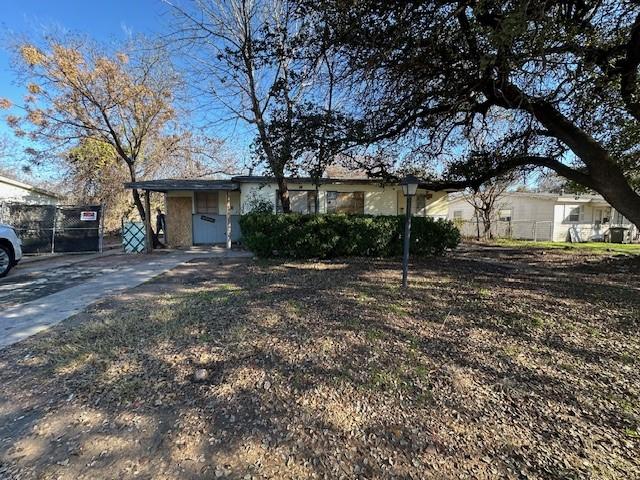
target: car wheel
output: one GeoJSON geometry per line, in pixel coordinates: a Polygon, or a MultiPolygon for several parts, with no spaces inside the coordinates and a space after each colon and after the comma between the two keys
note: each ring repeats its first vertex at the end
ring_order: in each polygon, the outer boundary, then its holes
{"type": "Polygon", "coordinates": [[[13,265],[12,253],[7,246],[0,245],[0,278],[4,277],[9,271],[13,265]]]}

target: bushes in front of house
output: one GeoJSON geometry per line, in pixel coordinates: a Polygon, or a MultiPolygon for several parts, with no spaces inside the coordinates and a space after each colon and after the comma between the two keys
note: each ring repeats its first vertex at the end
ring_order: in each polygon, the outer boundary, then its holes
{"type": "MultiPolygon", "coordinates": [[[[401,255],[404,226],[404,216],[381,216],[326,214],[316,215],[280,214],[253,212],[241,216],[240,225],[244,244],[259,257],[330,258],[351,256],[390,257],[401,255]]],[[[411,235],[411,255],[418,256],[441,255],[446,249],[455,248],[460,241],[459,231],[450,221],[419,217],[413,217],[411,235]]]]}

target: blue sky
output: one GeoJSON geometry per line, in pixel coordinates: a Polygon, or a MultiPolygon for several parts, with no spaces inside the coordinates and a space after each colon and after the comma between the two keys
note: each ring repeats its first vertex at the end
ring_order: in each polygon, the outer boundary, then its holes
{"type": "Polygon", "coordinates": [[[166,9],[160,0],[105,0],[101,1],[83,0],[0,0],[0,31],[3,47],[0,51],[0,97],[6,97],[13,100],[19,100],[24,94],[24,90],[14,84],[14,77],[10,67],[10,53],[7,49],[7,45],[11,40],[24,36],[39,38],[49,32],[66,31],[84,33],[100,41],[109,41],[126,39],[128,35],[140,33],[149,34],[159,33],[168,22],[166,9]]]}
{"type": "MultiPolygon", "coordinates": [[[[25,93],[24,87],[16,84],[15,75],[11,70],[11,54],[8,49],[11,42],[23,38],[40,38],[50,32],[68,32],[85,34],[100,42],[107,43],[121,41],[132,35],[140,34],[155,35],[166,29],[170,20],[165,6],[158,0],[0,0],[0,98],[7,98],[14,103],[20,103],[25,93]]],[[[0,135],[12,136],[11,130],[0,119],[0,135]]],[[[46,179],[52,173],[42,169],[33,173],[46,179]]]]}

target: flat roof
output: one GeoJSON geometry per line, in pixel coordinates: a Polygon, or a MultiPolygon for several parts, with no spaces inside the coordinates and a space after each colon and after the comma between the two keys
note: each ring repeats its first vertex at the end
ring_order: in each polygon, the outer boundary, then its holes
{"type": "Polygon", "coordinates": [[[239,190],[240,187],[238,183],[230,180],[211,180],[201,179],[197,180],[191,179],[162,179],[160,180],[153,180],[133,182],[128,182],[124,184],[124,188],[147,190],[159,192],[180,191],[202,191],[225,190],[239,190]]]}
{"type": "MultiPolygon", "coordinates": [[[[269,176],[235,176],[227,180],[180,179],[168,179],[128,182],[124,184],[125,188],[147,190],[162,192],[185,190],[201,191],[214,190],[239,190],[241,183],[276,183],[275,177],[269,176]]],[[[319,183],[324,185],[329,184],[360,185],[400,186],[400,182],[386,182],[382,179],[362,178],[320,178],[319,183]]],[[[312,184],[316,181],[310,177],[286,177],[285,180],[291,184],[307,183],[312,184]]],[[[421,183],[420,188],[430,190],[434,190],[433,185],[426,183],[421,183]]],[[[447,191],[456,191],[456,189],[441,189],[447,191]]]]}

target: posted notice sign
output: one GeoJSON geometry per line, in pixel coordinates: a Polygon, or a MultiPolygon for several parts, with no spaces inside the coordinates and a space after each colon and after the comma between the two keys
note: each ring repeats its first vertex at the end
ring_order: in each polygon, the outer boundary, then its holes
{"type": "Polygon", "coordinates": [[[83,221],[96,221],[97,219],[97,211],[81,211],[80,214],[80,220],[83,221]]]}

